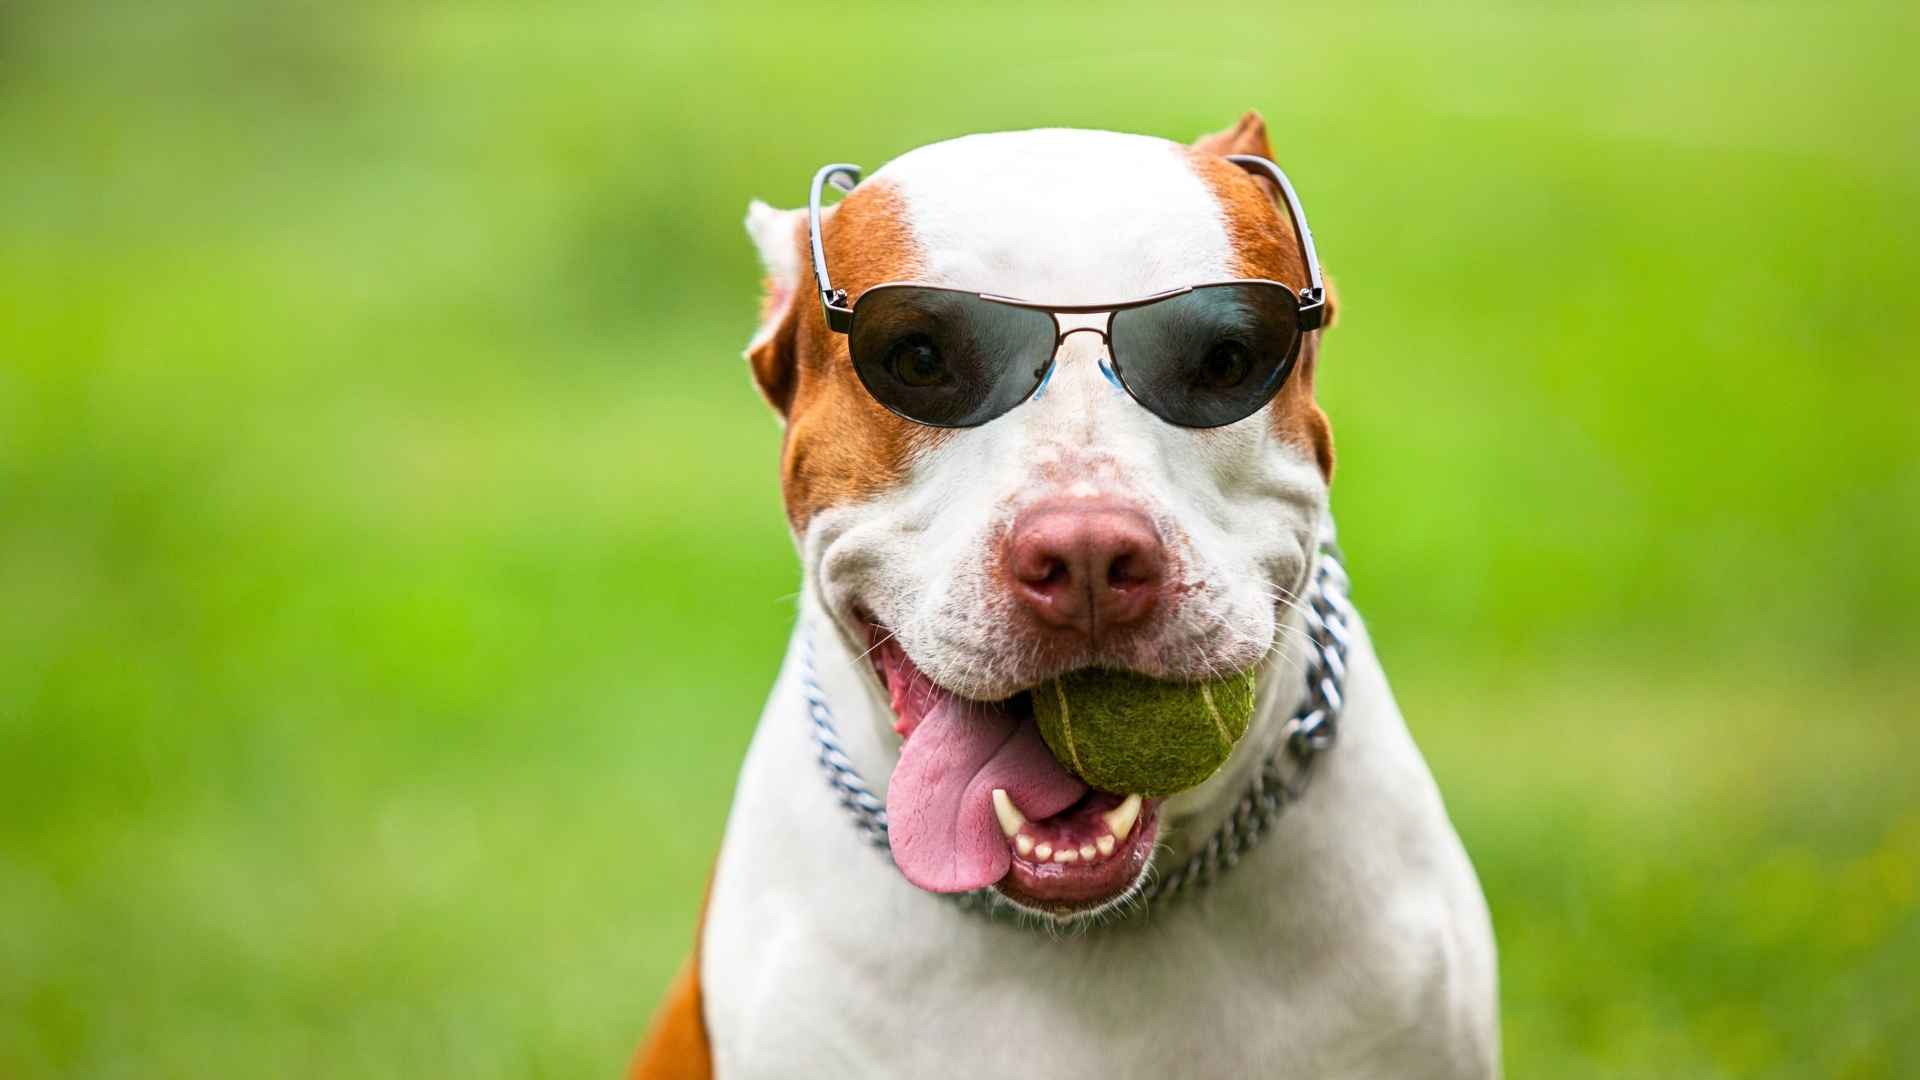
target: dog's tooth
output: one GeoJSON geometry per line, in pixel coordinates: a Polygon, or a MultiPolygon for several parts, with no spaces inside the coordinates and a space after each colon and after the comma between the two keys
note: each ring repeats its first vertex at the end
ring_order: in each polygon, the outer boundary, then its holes
{"type": "Polygon", "coordinates": [[[1117,840],[1126,840],[1136,822],[1142,806],[1142,797],[1137,794],[1129,794],[1118,807],[1101,815],[1117,840]]]}
{"type": "Polygon", "coordinates": [[[1027,821],[1015,805],[1004,789],[996,788],[992,792],[992,798],[996,814],[1005,835],[1010,839],[1016,836],[1027,821]]]}
{"type": "Polygon", "coordinates": [[[1093,860],[1096,855],[1096,846],[1090,843],[1084,844],[1079,848],[1079,855],[1081,859],[1089,861],[1093,860]]]}
{"type": "Polygon", "coordinates": [[[1015,837],[1015,846],[1018,853],[1023,857],[1031,854],[1034,850],[1035,842],[1031,836],[1023,833],[1015,837]]]}
{"type": "Polygon", "coordinates": [[[1053,849],[1051,845],[1042,841],[1035,848],[1033,853],[1036,859],[1040,861],[1048,861],[1053,855],[1053,849]]]}
{"type": "Polygon", "coordinates": [[[1111,855],[1115,849],[1116,843],[1114,836],[1106,834],[1097,838],[1096,846],[1100,855],[1105,856],[1111,855]]]}
{"type": "Polygon", "coordinates": [[[1075,862],[1078,858],[1078,852],[1072,848],[1064,848],[1053,854],[1053,861],[1062,864],[1075,862]]]}

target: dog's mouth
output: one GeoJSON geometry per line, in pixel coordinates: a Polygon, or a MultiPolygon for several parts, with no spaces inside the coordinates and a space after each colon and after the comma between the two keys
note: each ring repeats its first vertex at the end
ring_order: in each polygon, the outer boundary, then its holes
{"type": "Polygon", "coordinates": [[[869,655],[888,692],[903,746],[888,787],[887,806],[890,843],[895,862],[911,883],[935,893],[957,893],[992,886],[1020,906],[1059,917],[1097,911],[1126,897],[1145,876],[1159,828],[1157,801],[1135,794],[1094,790],[1058,762],[1042,738],[1026,691],[997,703],[973,702],[948,692],[928,679],[890,636],[876,630],[869,655]]]}

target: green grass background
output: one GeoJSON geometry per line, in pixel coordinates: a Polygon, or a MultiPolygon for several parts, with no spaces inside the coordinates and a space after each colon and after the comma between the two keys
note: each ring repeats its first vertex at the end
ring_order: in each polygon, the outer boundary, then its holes
{"type": "Polygon", "coordinates": [[[1321,373],[1341,455],[1334,497],[1363,609],[1485,884],[1500,938],[1508,1070],[1515,1077],[1920,1076],[1920,445],[1915,286],[1920,280],[1920,21],[1912,4],[1500,4],[1005,6],[13,3],[0,7],[0,1076],[608,1076],[618,1070],[685,946],[743,749],[792,617],[796,567],[775,489],[778,431],[744,374],[759,271],[738,223],[750,196],[793,204],[820,161],[878,162],[915,145],[972,130],[1070,124],[1192,137],[1258,105],[1308,205],[1344,303],[1321,373]]]}

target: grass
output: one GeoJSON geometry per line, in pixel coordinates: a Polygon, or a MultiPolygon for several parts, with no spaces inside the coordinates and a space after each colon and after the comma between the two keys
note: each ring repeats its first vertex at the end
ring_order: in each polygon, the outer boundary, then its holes
{"type": "Polygon", "coordinates": [[[819,11],[594,5],[17,5],[0,13],[0,1075],[607,1075],[629,1050],[685,944],[738,762],[791,618],[795,571],[772,469],[779,436],[743,372],[757,270],[737,222],[750,196],[790,202],[820,160],[879,161],[912,145],[969,130],[1062,123],[1192,136],[1260,105],[1307,201],[1344,304],[1322,379],[1341,454],[1335,501],[1363,608],[1485,883],[1499,933],[1511,1076],[1890,1077],[1920,1073],[1920,801],[1912,732],[1920,686],[1920,451],[1913,424],[1920,95],[1904,54],[1917,20],[1903,5],[1466,6],[1313,10],[838,7],[819,11]]]}

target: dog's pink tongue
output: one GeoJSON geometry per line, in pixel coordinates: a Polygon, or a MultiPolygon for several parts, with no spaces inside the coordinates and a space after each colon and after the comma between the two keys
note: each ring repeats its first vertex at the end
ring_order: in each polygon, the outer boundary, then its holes
{"type": "Polygon", "coordinates": [[[1032,720],[1019,720],[1002,707],[962,700],[935,689],[906,740],[889,784],[887,803],[890,843],[895,862],[911,883],[933,892],[963,892],[995,883],[1009,871],[1011,858],[1008,844],[992,804],[992,789],[1004,788],[1025,815],[1042,819],[1067,809],[1087,791],[1086,786],[1056,762],[1032,720]]]}

